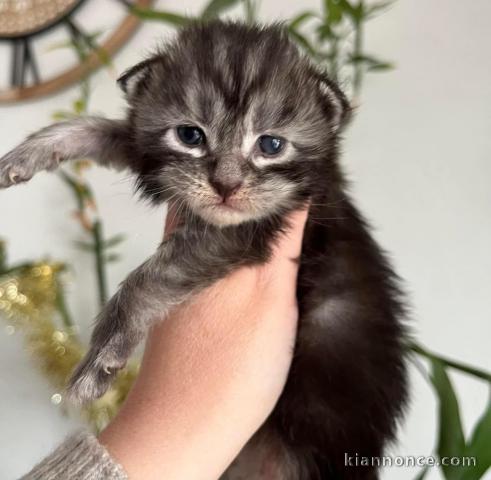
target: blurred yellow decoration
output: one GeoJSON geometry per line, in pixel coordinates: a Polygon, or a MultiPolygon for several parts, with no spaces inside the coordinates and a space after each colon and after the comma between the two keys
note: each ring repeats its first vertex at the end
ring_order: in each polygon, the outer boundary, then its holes
{"type": "Polygon", "coordinates": [[[75,366],[81,359],[85,351],[76,332],[67,322],[63,325],[60,309],[60,298],[62,294],[61,274],[65,268],[61,263],[39,262],[15,268],[0,276],[0,316],[7,321],[7,333],[12,334],[16,332],[23,334],[27,351],[33,362],[46,377],[55,390],[51,397],[51,401],[72,410],[78,408],[81,414],[96,431],[101,430],[115,414],[124,400],[136,376],[138,368],[136,364],[131,364],[121,372],[111,388],[103,397],[84,407],[77,407],[73,405],[67,405],[63,398],[66,382],[75,366]]]}

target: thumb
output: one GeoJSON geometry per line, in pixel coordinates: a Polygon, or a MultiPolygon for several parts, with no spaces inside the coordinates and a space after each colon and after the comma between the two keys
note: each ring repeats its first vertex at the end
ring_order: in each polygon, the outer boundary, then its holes
{"type": "Polygon", "coordinates": [[[300,256],[301,252],[304,231],[309,209],[309,204],[305,204],[301,209],[291,212],[286,218],[286,231],[282,234],[280,236],[276,244],[273,248],[273,251],[271,263],[285,264],[291,264],[297,261],[300,256]]]}

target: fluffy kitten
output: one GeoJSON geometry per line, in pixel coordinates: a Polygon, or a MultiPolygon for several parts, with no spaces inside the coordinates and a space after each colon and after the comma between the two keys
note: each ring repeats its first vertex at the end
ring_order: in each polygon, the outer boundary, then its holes
{"type": "Polygon", "coordinates": [[[186,223],[161,245],[152,257],[130,274],[99,315],[88,354],[74,374],[68,390],[72,397],[82,402],[101,396],[154,320],[239,266],[263,263],[269,258],[272,244],[284,228],[285,214],[311,199],[311,208],[304,237],[298,284],[300,319],[296,352],[287,385],[271,417],[250,442],[223,478],[239,478],[272,480],[375,479],[378,475],[374,468],[345,466],[345,455],[380,456],[387,442],[392,440],[405,403],[406,387],[403,316],[404,312],[395,274],[368,231],[367,225],[347,195],[345,182],[337,162],[339,133],[348,118],[349,106],[338,86],[300,54],[280,27],[255,27],[219,22],[193,25],[180,31],[176,39],[145,61],[128,70],[119,80],[130,106],[125,121],[90,117],[59,123],[37,132],[0,160],[0,187],[27,180],[38,171],[54,169],[60,161],[89,156],[103,165],[132,170],[143,195],[158,203],[173,200],[183,207],[186,223]]]}

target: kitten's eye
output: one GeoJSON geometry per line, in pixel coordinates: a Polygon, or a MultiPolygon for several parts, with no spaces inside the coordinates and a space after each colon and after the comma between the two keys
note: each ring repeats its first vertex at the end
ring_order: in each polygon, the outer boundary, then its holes
{"type": "Polygon", "coordinates": [[[182,125],[183,126],[178,126],[176,130],[178,138],[185,144],[191,146],[197,146],[201,145],[205,143],[205,135],[203,131],[198,127],[194,126],[182,125]]]}
{"type": "Polygon", "coordinates": [[[271,156],[276,155],[282,151],[285,143],[283,139],[276,137],[268,135],[264,135],[258,138],[258,144],[261,151],[265,154],[271,156]]]}

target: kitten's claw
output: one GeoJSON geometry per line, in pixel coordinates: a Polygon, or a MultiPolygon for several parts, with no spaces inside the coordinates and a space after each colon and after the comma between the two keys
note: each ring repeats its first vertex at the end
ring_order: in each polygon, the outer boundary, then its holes
{"type": "Polygon", "coordinates": [[[21,172],[17,170],[13,169],[0,169],[0,188],[7,188],[11,186],[22,182],[23,181],[21,172]]]}
{"type": "Polygon", "coordinates": [[[16,168],[12,168],[10,169],[3,169],[5,170],[0,169],[0,188],[5,188],[28,181],[32,176],[27,174],[23,170],[16,168]]]}
{"type": "Polygon", "coordinates": [[[93,369],[80,374],[73,378],[67,390],[67,397],[72,403],[80,405],[85,404],[102,396],[107,390],[111,382],[112,376],[105,373],[103,369],[93,369]]]}
{"type": "Polygon", "coordinates": [[[77,368],[72,376],[67,389],[67,397],[72,403],[79,404],[84,404],[100,397],[105,393],[113,381],[118,371],[125,367],[126,363],[126,358],[122,358],[115,355],[115,350],[108,346],[104,346],[99,352],[91,351],[77,368]]]}
{"type": "MultiPolygon", "coordinates": [[[[29,137],[22,143],[12,150],[0,158],[0,188],[7,188],[13,185],[30,180],[35,174],[41,171],[52,170],[58,167],[65,157],[59,149],[55,150],[52,144],[56,142],[56,137],[53,138],[52,142],[48,142],[45,134],[48,129],[44,129],[42,134],[29,137]]],[[[53,130],[55,127],[47,127],[53,130]]]]}
{"type": "Polygon", "coordinates": [[[16,184],[19,177],[19,174],[13,171],[10,171],[8,175],[11,183],[14,184],[16,184]]]}
{"type": "Polygon", "coordinates": [[[0,188],[6,188],[29,180],[35,172],[34,171],[30,172],[28,168],[25,168],[25,162],[24,162],[11,152],[0,159],[0,188]]]}

